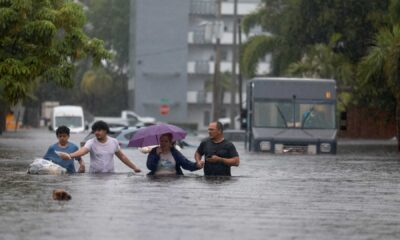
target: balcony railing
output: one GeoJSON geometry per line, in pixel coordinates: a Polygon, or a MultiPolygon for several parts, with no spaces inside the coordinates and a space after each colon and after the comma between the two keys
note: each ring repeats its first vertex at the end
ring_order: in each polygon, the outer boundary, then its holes
{"type": "Polygon", "coordinates": [[[209,74],[210,72],[210,66],[209,61],[196,61],[195,64],[195,73],[200,74],[209,74]]]}
{"type": "Polygon", "coordinates": [[[202,90],[204,91],[191,91],[187,92],[187,101],[188,103],[197,104],[202,104],[206,103],[210,104],[212,101],[212,92],[206,91],[202,90]]]}
{"type": "Polygon", "coordinates": [[[193,32],[193,43],[196,44],[201,44],[212,43],[212,39],[206,36],[206,29],[204,28],[198,27],[200,28],[196,28],[193,32]]]}
{"type": "MultiPolygon", "coordinates": [[[[209,61],[199,60],[197,61],[189,61],[187,64],[187,73],[192,74],[213,74],[214,72],[214,67],[215,65],[213,61],[209,61]]],[[[270,71],[270,63],[268,62],[260,62],[258,65],[257,70],[257,74],[260,75],[264,75],[269,73],[270,71]]],[[[230,61],[221,61],[220,66],[220,71],[223,72],[231,72],[232,70],[232,62],[230,61]]],[[[236,69],[238,74],[239,68],[239,66],[237,65],[236,69]]]]}
{"type": "MultiPolygon", "coordinates": [[[[199,91],[188,91],[187,94],[187,103],[192,104],[212,104],[213,93],[210,91],[201,90],[199,91]]],[[[222,102],[222,104],[230,104],[231,102],[231,94],[228,92],[223,92],[225,93],[221,96],[222,102]]],[[[237,93],[234,95],[235,99],[235,104],[239,104],[239,94],[237,93]]],[[[243,96],[245,100],[246,95],[244,92],[243,96]]]]}
{"type": "Polygon", "coordinates": [[[191,1],[190,12],[191,14],[208,15],[216,15],[217,7],[216,2],[213,0],[193,0],[191,1]]]}

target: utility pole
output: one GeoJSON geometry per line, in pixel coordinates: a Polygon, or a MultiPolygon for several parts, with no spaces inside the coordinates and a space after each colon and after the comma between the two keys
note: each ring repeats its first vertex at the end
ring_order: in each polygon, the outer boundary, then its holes
{"type": "Polygon", "coordinates": [[[230,104],[230,122],[231,128],[234,128],[236,111],[235,112],[236,94],[236,90],[237,76],[236,72],[237,58],[237,8],[238,0],[234,0],[234,4],[233,35],[233,45],[232,49],[233,53],[232,62],[232,76],[230,90],[231,99],[230,104]]]}
{"type": "MultiPolygon", "coordinates": [[[[242,85],[242,81],[243,83],[241,71],[240,64],[239,65],[238,82],[239,101],[239,110],[240,122],[240,126],[242,125],[243,119],[242,113],[243,111],[243,95],[242,90],[243,92],[242,85]]],[[[239,63],[240,63],[242,49],[241,48],[242,44],[242,40],[241,35],[242,34],[241,29],[241,21],[239,17],[238,22],[238,43],[239,59],[239,63]]]]}
{"type": "Polygon", "coordinates": [[[214,26],[214,34],[216,38],[215,51],[215,63],[214,67],[213,84],[213,120],[216,121],[219,119],[220,115],[220,83],[219,85],[220,77],[220,40],[221,30],[220,32],[221,24],[221,0],[216,0],[216,18],[214,26]]]}

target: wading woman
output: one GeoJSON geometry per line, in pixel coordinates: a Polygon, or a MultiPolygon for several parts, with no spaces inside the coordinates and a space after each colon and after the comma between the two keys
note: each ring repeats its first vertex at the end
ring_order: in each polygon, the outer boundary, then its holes
{"type": "Polygon", "coordinates": [[[202,162],[197,163],[190,161],[181,153],[175,148],[172,142],[172,134],[168,133],[160,136],[160,146],[152,149],[149,154],[147,160],[147,167],[150,171],[149,175],[162,176],[168,176],[183,175],[182,168],[191,171],[202,169],[204,164],[200,163],[202,162]]]}

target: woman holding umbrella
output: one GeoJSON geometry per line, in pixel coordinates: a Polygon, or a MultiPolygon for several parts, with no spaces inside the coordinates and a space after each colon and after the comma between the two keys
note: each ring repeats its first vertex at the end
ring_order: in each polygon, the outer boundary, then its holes
{"type": "Polygon", "coordinates": [[[160,136],[159,142],[160,146],[152,149],[148,156],[147,161],[147,167],[150,171],[149,175],[164,176],[179,175],[183,175],[181,167],[187,170],[192,171],[198,170],[204,168],[202,162],[191,162],[178,151],[174,146],[172,142],[173,136],[171,133],[167,133],[160,136]]]}

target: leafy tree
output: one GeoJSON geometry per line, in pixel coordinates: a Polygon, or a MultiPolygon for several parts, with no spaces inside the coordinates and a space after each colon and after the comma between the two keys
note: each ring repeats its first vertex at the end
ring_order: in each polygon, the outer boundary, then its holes
{"type": "Polygon", "coordinates": [[[336,79],[338,83],[339,88],[344,87],[351,85],[354,78],[354,66],[351,62],[350,59],[343,54],[339,52],[334,52],[335,45],[342,35],[337,34],[333,35],[329,44],[322,44],[322,43],[309,46],[300,61],[290,64],[288,68],[288,73],[292,75],[299,76],[319,78],[325,78],[336,79]]]}
{"type": "Polygon", "coordinates": [[[96,64],[102,59],[109,58],[110,54],[103,46],[103,42],[95,38],[89,38],[82,30],[86,20],[81,6],[70,1],[62,0],[21,0],[17,1],[7,0],[0,0],[0,88],[1,94],[8,103],[13,104],[25,98],[40,84],[44,82],[53,82],[62,87],[72,87],[74,83],[72,78],[75,68],[75,63],[79,60],[90,56],[96,64]]]}
{"type": "Polygon", "coordinates": [[[384,17],[387,11],[388,1],[375,0],[263,0],[262,4],[258,11],[245,18],[243,22],[243,28],[246,33],[251,27],[258,24],[271,34],[270,38],[274,38],[277,40],[259,41],[250,41],[244,48],[242,57],[243,71],[250,76],[254,75],[253,63],[258,61],[260,53],[252,53],[258,49],[271,49],[272,57],[272,75],[280,75],[284,74],[291,63],[299,61],[310,47],[315,44],[329,44],[331,37],[338,34],[342,37],[335,42],[334,50],[341,52],[350,59],[352,63],[356,63],[364,54],[370,42],[369,41],[376,32],[376,27],[387,21],[387,17],[384,17]],[[258,47],[253,45],[263,45],[258,47]]]}
{"type": "MultiPolygon", "coordinates": [[[[77,73],[75,76],[75,90],[72,98],[68,98],[70,103],[75,103],[83,105],[85,110],[95,115],[119,115],[122,110],[128,108],[128,92],[127,83],[128,79],[129,47],[129,27],[130,1],[93,0],[91,1],[85,1],[87,11],[86,12],[88,22],[85,26],[85,30],[89,36],[102,39],[106,48],[110,50],[113,54],[113,58],[108,60],[100,67],[90,67],[90,62],[86,61],[80,63],[77,67],[77,73]],[[103,84],[103,79],[108,79],[107,84],[103,84]],[[95,76],[95,78],[87,77],[89,76],[95,76]]],[[[47,99],[52,96],[44,94],[41,99],[47,99]]],[[[60,97],[61,101],[62,101],[66,97],[60,97]]],[[[63,96],[66,94],[62,94],[58,96],[63,96]]]]}
{"type": "Polygon", "coordinates": [[[279,37],[259,35],[261,36],[255,36],[251,38],[245,43],[243,47],[243,51],[241,55],[240,63],[241,71],[248,77],[253,77],[257,71],[257,67],[260,59],[264,57],[267,53],[272,53],[273,59],[276,60],[283,49],[275,47],[285,43],[279,41],[279,37]]]}
{"type": "Polygon", "coordinates": [[[113,63],[108,66],[113,72],[117,72],[121,74],[127,74],[127,68],[129,61],[129,45],[130,1],[99,0],[88,1],[88,18],[90,25],[88,32],[90,36],[99,38],[104,40],[106,47],[116,54],[110,63],[113,63]]]}
{"type": "Polygon", "coordinates": [[[348,89],[348,86],[351,86],[355,76],[354,72],[355,66],[351,62],[344,54],[335,52],[333,49],[333,44],[335,44],[338,37],[339,39],[341,35],[337,35],[332,38],[330,44],[316,44],[310,47],[300,61],[291,64],[288,68],[288,72],[290,75],[297,76],[315,78],[321,78],[336,79],[338,87],[341,91],[338,92],[338,110],[344,111],[352,100],[351,95],[346,91],[342,91],[348,89]]]}
{"type": "MultiPolygon", "coordinates": [[[[229,92],[230,94],[231,86],[232,76],[231,72],[227,71],[220,73],[218,78],[219,84],[219,94],[218,92],[219,99],[219,103],[222,104],[223,103],[224,93],[229,92]]],[[[210,78],[205,84],[205,90],[209,92],[213,92],[213,78],[210,78]]],[[[226,113],[225,109],[221,109],[221,115],[226,115],[226,113]]]]}
{"type": "MultiPolygon", "coordinates": [[[[73,77],[74,85],[71,89],[67,89],[52,82],[42,82],[38,88],[33,94],[34,98],[24,103],[27,108],[38,109],[43,101],[57,101],[61,104],[65,104],[82,105],[86,113],[97,115],[118,115],[122,109],[126,109],[128,104],[128,99],[127,82],[128,78],[127,73],[129,57],[129,22],[130,1],[95,0],[89,1],[86,0],[84,8],[87,21],[83,28],[86,34],[91,38],[98,38],[104,40],[104,46],[113,53],[113,57],[104,62],[100,67],[92,66],[92,59],[85,59],[77,63],[73,77]],[[98,79],[107,78],[111,78],[111,83],[104,85],[95,83],[87,85],[81,83],[86,79],[85,74],[89,74],[95,72],[98,79]],[[102,90],[107,94],[91,94],[98,86],[102,86],[102,90]],[[99,75],[104,74],[104,76],[99,75]]],[[[36,112],[34,110],[29,112],[36,112]]]]}
{"type": "Polygon", "coordinates": [[[368,54],[361,61],[358,68],[359,79],[363,87],[364,91],[370,91],[370,94],[380,95],[381,91],[390,89],[390,91],[396,102],[396,115],[398,148],[400,151],[400,25],[396,24],[389,28],[384,27],[375,35],[374,44],[369,50],[368,54]]]}

